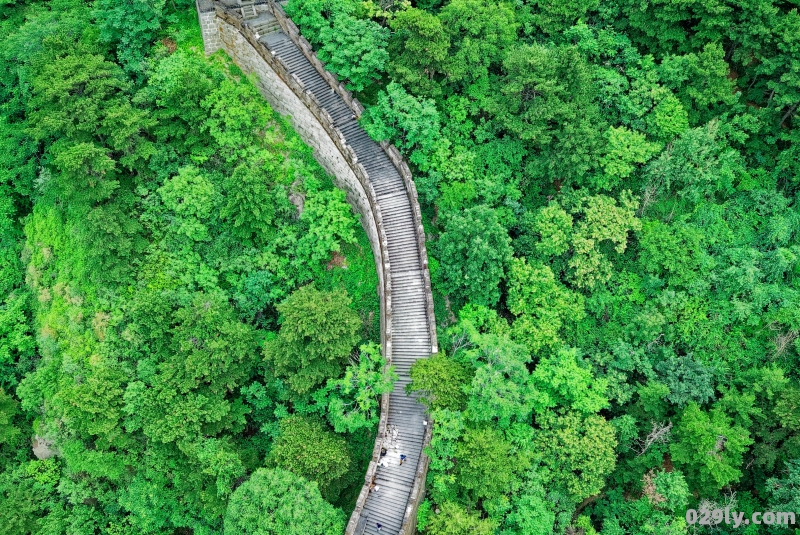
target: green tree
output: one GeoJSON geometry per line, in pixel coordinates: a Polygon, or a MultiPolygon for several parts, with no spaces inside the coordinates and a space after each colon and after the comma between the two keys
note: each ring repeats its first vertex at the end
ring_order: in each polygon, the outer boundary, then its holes
{"type": "Polygon", "coordinates": [[[538,234],[540,238],[534,246],[537,253],[548,256],[559,256],[567,252],[570,248],[574,220],[558,203],[550,203],[537,211],[532,221],[532,230],[538,234]]]}
{"type": "Polygon", "coordinates": [[[359,357],[351,360],[342,378],[329,380],[324,388],[314,394],[315,399],[323,398],[327,409],[328,420],[337,433],[347,432],[352,433],[360,429],[371,428],[378,424],[380,413],[380,399],[383,394],[391,392],[398,377],[393,367],[386,368],[386,362],[380,352],[380,347],[373,343],[361,345],[359,357]]]}
{"type": "Polygon", "coordinates": [[[468,353],[476,370],[468,390],[469,395],[467,414],[470,419],[476,422],[496,422],[499,428],[506,429],[514,422],[526,423],[530,421],[530,415],[532,411],[533,391],[527,366],[530,362],[530,354],[526,346],[512,342],[508,337],[497,336],[486,334],[474,340],[478,348],[468,353]]]}
{"type": "Polygon", "coordinates": [[[51,53],[56,57],[42,58],[42,67],[33,74],[31,81],[31,96],[27,103],[29,131],[36,140],[58,141],[51,146],[56,161],[61,156],[63,163],[59,167],[66,170],[77,170],[79,161],[83,167],[90,161],[104,161],[90,166],[94,171],[85,175],[79,173],[52,184],[58,187],[57,194],[73,194],[73,200],[87,198],[107,199],[107,185],[115,176],[104,176],[114,165],[107,162],[112,153],[122,166],[129,168],[152,154],[152,144],[143,135],[143,130],[152,124],[145,111],[134,107],[130,98],[131,85],[118,65],[107,60],[100,54],[93,53],[82,46],[75,46],[66,54],[51,53]]]}
{"type": "Polygon", "coordinates": [[[685,511],[690,495],[690,491],[682,472],[675,470],[670,472],[664,471],[658,472],[653,480],[656,492],[665,500],[659,506],[678,515],[685,511]]]}
{"type": "Polygon", "coordinates": [[[510,238],[494,210],[485,206],[477,206],[466,210],[461,214],[454,214],[448,217],[436,248],[441,264],[438,272],[439,282],[444,292],[460,303],[472,303],[477,305],[494,306],[500,298],[499,284],[505,277],[505,270],[511,258],[510,238]]]}
{"type": "Polygon", "coordinates": [[[305,201],[301,221],[307,225],[307,230],[298,240],[295,246],[299,266],[317,265],[321,262],[329,262],[332,252],[340,252],[342,244],[356,244],[355,231],[356,221],[352,214],[352,209],[346,201],[344,191],[337,189],[313,192],[305,201]]]}
{"type": "Polygon", "coordinates": [[[655,365],[655,369],[661,377],[661,381],[668,387],[670,392],[665,399],[680,407],[685,407],[691,400],[701,405],[706,402],[714,396],[714,369],[695,360],[690,356],[671,356],[670,358],[663,360],[655,365]]]}
{"type": "Polygon", "coordinates": [[[166,0],[128,0],[124,2],[115,2],[107,0],[99,0],[95,5],[95,15],[100,27],[100,38],[115,45],[119,61],[127,70],[140,75],[145,69],[144,62],[147,49],[155,39],[160,28],[163,19],[166,0]]]}
{"type": "Polygon", "coordinates": [[[202,129],[205,135],[210,137],[217,145],[216,152],[207,150],[195,155],[195,159],[202,162],[212,157],[222,157],[227,164],[253,159],[258,160],[261,154],[263,144],[260,133],[272,131],[277,118],[275,112],[263,105],[263,98],[254,84],[235,83],[229,76],[218,81],[215,88],[201,101],[201,107],[206,110],[207,117],[202,124],[202,129]]]}
{"type": "Polygon", "coordinates": [[[513,455],[514,451],[511,444],[505,440],[499,431],[489,428],[467,429],[456,448],[455,457],[455,471],[458,483],[465,491],[474,504],[477,500],[491,498],[507,492],[516,479],[515,470],[523,468],[525,460],[513,455]]]}
{"type": "Polygon", "coordinates": [[[432,516],[430,521],[426,528],[426,533],[433,535],[490,535],[495,533],[496,523],[489,519],[481,519],[479,514],[476,510],[471,512],[459,504],[451,502],[445,502],[439,506],[440,512],[432,516]]]}
{"type": "Polygon", "coordinates": [[[92,142],[85,142],[73,143],[64,142],[53,146],[54,157],[53,162],[59,172],[57,182],[48,185],[57,190],[51,191],[86,207],[88,204],[108,200],[119,187],[119,183],[116,172],[116,161],[110,157],[108,149],[92,142]]]}
{"type": "Polygon", "coordinates": [[[48,508],[53,506],[53,500],[55,493],[55,488],[59,481],[60,471],[55,459],[49,459],[44,461],[30,461],[7,470],[0,472],[0,518],[3,522],[5,532],[11,535],[27,535],[37,530],[42,524],[48,508]]]}
{"type": "Polygon", "coordinates": [[[343,513],[323,500],[316,485],[283,469],[259,469],[233,493],[225,515],[224,527],[226,533],[277,535],[337,535],[344,530],[343,513]]]}
{"type": "Polygon", "coordinates": [[[30,319],[30,294],[24,284],[24,268],[19,256],[22,235],[19,227],[14,220],[15,212],[9,189],[0,186],[0,389],[12,386],[19,378],[23,369],[22,363],[34,356],[35,346],[30,319]]]}
{"type": "Polygon", "coordinates": [[[774,477],[769,479],[766,483],[766,492],[770,495],[769,503],[771,508],[776,511],[790,511],[795,512],[800,511],[800,461],[795,459],[787,462],[784,477],[774,477]]]}
{"type": "Polygon", "coordinates": [[[691,402],[684,410],[675,428],[675,440],[670,446],[670,452],[673,460],[685,473],[692,488],[706,495],[710,494],[728,484],[738,481],[742,474],[740,469],[744,454],[752,440],[747,430],[733,423],[730,418],[720,408],[715,407],[708,411],[702,411],[697,403],[691,402]]]}
{"type": "Polygon", "coordinates": [[[391,38],[390,45],[391,58],[389,68],[393,78],[417,94],[424,96],[438,96],[442,90],[436,78],[443,70],[450,46],[450,38],[441,21],[435,16],[423,10],[412,7],[398,12],[389,22],[394,33],[391,38]]]}
{"type": "Polygon", "coordinates": [[[727,77],[731,69],[725,59],[725,51],[720,43],[706,43],[701,50],[680,56],[669,56],[664,58],[658,69],[662,71],[661,77],[667,87],[674,90],[692,119],[697,121],[701,119],[708,120],[719,103],[733,104],[739,96],[733,89],[733,82],[727,77]]]}
{"type": "Polygon", "coordinates": [[[642,224],[635,216],[635,211],[638,205],[628,190],[623,192],[618,203],[615,199],[601,195],[586,197],[577,202],[572,211],[582,217],[574,227],[573,242],[574,253],[568,264],[574,270],[572,275],[578,287],[589,288],[609,280],[611,276],[611,263],[598,249],[600,242],[607,241],[614,245],[614,250],[620,254],[627,250],[628,232],[639,230],[642,224]]]}
{"type": "Polygon", "coordinates": [[[239,279],[238,283],[234,289],[233,297],[241,317],[248,321],[261,325],[266,315],[266,309],[285,296],[286,292],[275,276],[265,269],[251,272],[239,279]]]}
{"type": "Polygon", "coordinates": [[[583,417],[573,411],[562,415],[548,413],[536,419],[542,429],[535,434],[534,448],[542,454],[543,464],[550,469],[554,483],[577,502],[589,496],[600,493],[605,484],[605,479],[612,471],[616,463],[614,450],[617,443],[614,429],[602,416],[592,415],[583,417]]]}
{"type": "Polygon", "coordinates": [[[648,130],[653,136],[662,142],[668,142],[673,140],[677,136],[686,131],[689,127],[688,115],[682,103],[671,92],[661,99],[647,118],[648,130]]]}
{"type": "Polygon", "coordinates": [[[281,197],[288,201],[283,190],[275,187],[275,175],[279,173],[277,155],[270,155],[260,166],[240,165],[234,171],[224,182],[225,203],[219,214],[231,223],[235,233],[246,240],[258,243],[268,243],[275,233],[276,218],[281,197]]]}
{"type": "Polygon", "coordinates": [[[673,288],[692,287],[699,282],[705,270],[703,268],[708,255],[705,243],[705,236],[696,225],[687,222],[679,224],[667,224],[660,221],[647,221],[642,224],[642,229],[638,236],[639,265],[648,273],[665,280],[673,288]]]}
{"type": "Polygon", "coordinates": [[[659,145],[648,141],[642,133],[632,131],[624,127],[617,128],[610,127],[608,133],[607,153],[600,159],[600,164],[604,171],[604,178],[598,186],[602,189],[613,189],[624,179],[629,178],[636,168],[635,164],[644,164],[655,154],[659,151],[659,145]]]}
{"type": "Polygon", "coordinates": [[[444,69],[449,81],[463,84],[473,98],[482,99],[487,91],[489,71],[492,66],[499,65],[504,58],[506,51],[514,40],[517,27],[512,6],[502,2],[491,2],[487,0],[452,0],[443,7],[438,16],[445,30],[449,35],[451,45],[445,63],[444,69]]]}
{"type": "Polygon", "coordinates": [[[13,443],[21,431],[14,424],[14,418],[18,412],[18,402],[0,388],[0,445],[13,443]]]}
{"type": "Polygon", "coordinates": [[[236,450],[236,445],[227,436],[221,439],[213,438],[205,438],[193,443],[185,443],[181,445],[182,452],[196,460],[200,466],[203,475],[210,476],[214,479],[218,497],[228,498],[233,490],[235,481],[246,473],[241,458],[236,450]]]}
{"type": "Polygon", "coordinates": [[[557,347],[562,341],[560,333],[564,326],[582,319],[585,315],[583,297],[569,290],[557,281],[550,267],[538,262],[529,264],[524,257],[512,259],[509,275],[507,307],[517,317],[512,326],[514,338],[524,343],[535,353],[547,347],[557,347]]]}
{"type": "Polygon", "coordinates": [[[369,85],[379,80],[389,59],[386,49],[389,35],[389,30],[370,20],[359,19],[345,14],[339,14],[333,17],[333,23],[331,27],[324,26],[320,32],[320,39],[324,43],[318,52],[320,60],[324,62],[328,68],[346,80],[353,91],[362,91],[369,85]]]}
{"type": "Polygon", "coordinates": [[[629,232],[641,229],[641,221],[634,215],[639,203],[627,189],[621,193],[619,201],[606,195],[581,196],[567,196],[564,200],[566,209],[552,200],[549,206],[539,209],[532,219],[530,229],[531,234],[540,236],[540,241],[532,246],[535,251],[545,256],[566,256],[571,278],[577,288],[588,289],[607,282],[612,277],[612,263],[610,258],[602,252],[601,247],[606,241],[618,255],[626,251],[629,232]]]}
{"type": "Polygon", "coordinates": [[[531,377],[536,392],[534,405],[536,412],[540,414],[549,409],[564,410],[571,410],[584,414],[596,413],[603,409],[608,408],[609,402],[606,396],[607,383],[605,379],[594,377],[591,370],[583,360],[579,358],[577,348],[563,348],[558,350],[554,356],[542,358],[538,363],[531,377]]]}
{"type": "Polygon", "coordinates": [[[543,153],[536,161],[536,171],[551,180],[566,182],[581,180],[594,166],[603,141],[600,133],[604,129],[595,96],[590,67],[575,47],[556,47],[536,44],[520,46],[509,51],[503,65],[505,71],[500,88],[488,99],[487,108],[506,129],[543,153]]]}
{"type": "Polygon", "coordinates": [[[138,379],[127,385],[124,396],[125,425],[129,431],[142,430],[149,438],[164,443],[196,438],[202,435],[212,435],[226,428],[242,426],[244,407],[231,395],[251,366],[249,358],[257,351],[253,329],[238,321],[224,295],[196,293],[188,306],[173,311],[168,308],[160,308],[152,296],[144,296],[138,312],[144,321],[136,330],[147,332],[150,327],[153,338],[137,339],[152,353],[138,364],[138,379]],[[163,331],[171,322],[176,324],[170,329],[163,331]]]}
{"type": "MultiPolygon", "coordinates": [[[[770,91],[770,99],[766,104],[771,104],[779,113],[780,117],[778,121],[781,126],[786,125],[789,120],[796,116],[800,105],[800,79],[797,75],[798,60],[797,55],[800,45],[798,34],[800,27],[800,14],[796,8],[782,13],[774,23],[773,44],[758,56],[764,55],[755,66],[754,76],[767,75],[768,81],[762,81],[770,91]]],[[[752,28],[757,25],[742,25],[746,28],[752,28]]]]}
{"type": "Polygon", "coordinates": [[[540,484],[535,486],[527,486],[517,495],[513,497],[513,508],[506,518],[506,522],[514,527],[513,533],[523,534],[532,533],[551,533],[556,519],[553,510],[553,503],[545,494],[545,488],[540,484]]]}
{"type": "Polygon", "coordinates": [[[150,131],[159,142],[159,146],[163,148],[177,146],[201,161],[209,156],[213,149],[208,143],[208,137],[205,131],[208,109],[202,103],[214,93],[223,77],[222,73],[213,69],[200,57],[182,50],[176,52],[158,61],[149,73],[147,84],[137,95],[137,100],[149,103],[155,123],[150,131]]]}
{"type": "Polygon", "coordinates": [[[307,480],[316,482],[323,495],[327,495],[337,482],[348,470],[352,461],[345,439],[336,435],[327,429],[321,420],[314,418],[294,415],[281,420],[278,435],[271,449],[267,460],[270,465],[287,470],[307,480]]]}
{"type": "Polygon", "coordinates": [[[276,338],[267,342],[264,347],[265,360],[274,366],[277,374],[286,377],[291,387],[299,393],[304,393],[328,379],[338,377],[352,349],[359,340],[358,332],[361,323],[356,312],[349,307],[351,300],[343,290],[324,292],[317,290],[313,283],[298,289],[279,305],[281,328],[276,338]]]}
{"type": "Polygon", "coordinates": [[[215,204],[216,191],[213,183],[204,176],[197,168],[190,166],[181,169],[177,175],[167,180],[158,192],[165,206],[176,214],[178,223],[177,233],[182,234],[195,241],[208,241],[210,238],[206,221],[209,217],[215,204]]]}
{"type": "Polygon", "coordinates": [[[332,19],[339,15],[353,15],[356,9],[356,3],[349,0],[314,0],[306,1],[290,0],[285,7],[286,12],[299,27],[304,35],[317,47],[324,45],[324,41],[321,37],[322,32],[329,28],[332,19]]]}
{"type": "Polygon", "coordinates": [[[596,9],[599,4],[599,0],[592,0],[587,2],[572,0],[561,2],[552,2],[544,0],[534,0],[531,4],[533,13],[531,19],[545,34],[551,35],[555,35],[571,26],[577,21],[585,17],[587,13],[596,9]]]}
{"type": "Polygon", "coordinates": [[[714,198],[718,195],[731,193],[735,184],[744,172],[740,154],[719,140],[719,122],[713,121],[705,126],[689,130],[684,133],[660,155],[649,163],[644,170],[644,176],[649,188],[657,193],[672,192],[693,203],[714,198]]]}
{"type": "Polygon", "coordinates": [[[446,356],[442,351],[427,358],[417,360],[412,366],[410,371],[411,381],[407,388],[409,392],[420,392],[420,400],[433,410],[443,409],[460,410],[464,408],[467,398],[465,390],[472,376],[472,372],[466,365],[446,356]]]}

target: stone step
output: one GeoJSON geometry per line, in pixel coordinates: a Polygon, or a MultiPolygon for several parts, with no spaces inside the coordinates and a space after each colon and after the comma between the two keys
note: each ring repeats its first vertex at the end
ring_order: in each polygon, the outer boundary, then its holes
{"type": "MultiPolygon", "coordinates": [[[[419,261],[419,257],[417,249],[417,236],[413,234],[403,236],[387,233],[390,257],[395,255],[396,257],[405,256],[416,261],[419,261]]],[[[390,218],[384,218],[384,225],[391,225],[393,221],[397,221],[396,219],[390,218]]]]}
{"type": "Polygon", "coordinates": [[[426,407],[418,401],[418,395],[407,396],[404,389],[410,383],[409,370],[419,359],[429,357],[432,349],[428,306],[415,212],[415,200],[410,198],[404,180],[382,147],[371,138],[355,118],[355,113],[331,87],[328,80],[289,38],[282,31],[277,21],[263,5],[256,5],[254,0],[230,0],[233,9],[238,11],[258,37],[286,68],[301,81],[304,87],[328,114],[366,171],[381,211],[383,226],[388,243],[388,252],[392,281],[392,341],[391,362],[400,377],[391,394],[387,417],[388,423],[398,428],[397,446],[409,457],[401,467],[397,461],[378,469],[376,476],[381,491],[368,495],[363,511],[363,534],[378,535],[376,525],[379,521],[384,526],[379,535],[396,535],[400,530],[414,481],[425,435],[426,407]]]}

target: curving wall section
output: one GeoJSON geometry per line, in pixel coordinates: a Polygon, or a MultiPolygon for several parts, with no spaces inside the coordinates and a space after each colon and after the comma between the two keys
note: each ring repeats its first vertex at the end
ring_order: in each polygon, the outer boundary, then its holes
{"type": "Polygon", "coordinates": [[[297,28],[274,0],[196,0],[206,55],[223,49],[246,74],[255,73],[259,90],[277,112],[290,118],[297,132],[313,150],[316,159],[334,178],[337,186],[346,191],[348,201],[357,213],[370,240],[379,277],[382,350],[388,364],[393,365],[400,377],[394,391],[383,396],[378,434],[364,484],[346,530],[347,535],[377,532],[378,522],[384,527],[381,533],[413,534],[417,508],[424,494],[424,484],[429,460],[422,450],[430,441],[432,427],[421,404],[405,394],[404,388],[410,381],[408,373],[413,362],[438,351],[424,232],[416,190],[408,167],[395,147],[386,143],[375,144],[356,122],[365,109],[336,78],[326,70],[297,28]],[[383,446],[390,452],[382,461],[380,453],[383,446]],[[408,456],[404,463],[396,462],[401,454],[408,456]],[[370,490],[371,482],[377,483],[378,491],[370,490]]]}

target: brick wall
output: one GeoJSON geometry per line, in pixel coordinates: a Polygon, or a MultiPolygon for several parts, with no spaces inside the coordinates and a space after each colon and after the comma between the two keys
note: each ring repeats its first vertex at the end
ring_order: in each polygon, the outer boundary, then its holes
{"type": "Polygon", "coordinates": [[[216,17],[216,13],[212,2],[205,0],[196,0],[196,4],[202,36],[204,44],[204,51],[207,57],[221,48],[222,44],[217,26],[215,21],[216,17]]]}

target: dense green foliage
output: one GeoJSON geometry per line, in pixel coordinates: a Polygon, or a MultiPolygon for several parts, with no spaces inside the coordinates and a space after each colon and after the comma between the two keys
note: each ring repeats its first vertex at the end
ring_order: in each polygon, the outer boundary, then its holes
{"type": "MultiPolygon", "coordinates": [[[[367,105],[362,124],[374,139],[391,141],[409,158],[423,207],[441,352],[413,366],[410,390],[420,391],[435,423],[419,529],[428,535],[684,534],[686,507],[726,507],[741,511],[800,511],[800,244],[800,15],[795,1],[739,0],[725,2],[525,0],[419,0],[408,2],[290,0],[286,9],[326,63],[367,105]]],[[[221,55],[204,60],[192,3],[185,0],[0,0],[0,488],[0,532],[12,534],[203,535],[220,533],[341,534],[372,448],[380,395],[391,389],[393,377],[375,343],[378,334],[377,279],[369,246],[345,200],[286,122],[269,109],[251,81],[221,55]]],[[[750,525],[740,532],[777,532],[782,528],[750,525]]]]}
{"type": "Polygon", "coordinates": [[[250,479],[234,492],[226,512],[224,528],[226,533],[276,535],[336,535],[342,532],[344,527],[343,514],[324,501],[314,483],[306,481],[289,471],[279,469],[271,470],[262,468],[254,472],[250,479]]]}
{"type": "Polygon", "coordinates": [[[310,40],[322,47],[330,28],[342,28],[337,12],[391,29],[385,48],[389,58],[366,86],[339,72],[367,107],[362,123],[373,138],[392,141],[409,159],[423,205],[442,352],[413,367],[411,389],[421,392],[435,419],[427,499],[420,509],[419,525],[427,534],[462,533],[684,533],[686,507],[716,504],[744,511],[797,508],[800,293],[800,213],[798,209],[800,16],[796,4],[769,0],[710,2],[419,0],[409,3],[291,0],[287,8],[310,40]]]}
{"type": "Polygon", "coordinates": [[[277,337],[265,345],[265,357],[278,375],[287,376],[289,385],[298,392],[305,393],[328,377],[334,377],[340,374],[345,360],[358,340],[359,319],[357,313],[349,309],[350,300],[343,291],[323,293],[318,291],[312,284],[298,289],[277,307],[282,325],[277,337]]]}
{"type": "Polygon", "coordinates": [[[392,378],[374,344],[379,328],[377,277],[369,243],[344,197],[285,120],[271,110],[252,82],[221,54],[205,60],[192,2],[55,1],[4,6],[0,16],[0,530],[3,534],[213,534],[217,533],[340,534],[361,485],[374,438],[379,396],[392,386],[392,378]],[[322,449],[305,459],[297,452],[315,446],[322,449]]]}

